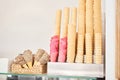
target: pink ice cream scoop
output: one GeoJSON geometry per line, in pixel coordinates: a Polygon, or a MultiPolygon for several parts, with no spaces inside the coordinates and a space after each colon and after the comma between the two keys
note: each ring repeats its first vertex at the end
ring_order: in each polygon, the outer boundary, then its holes
{"type": "Polygon", "coordinates": [[[60,41],[60,47],[58,60],[60,62],[65,62],[66,61],[67,53],[67,37],[63,38],[61,38],[60,41]]]}
{"type": "Polygon", "coordinates": [[[53,36],[51,39],[50,48],[50,61],[52,62],[56,62],[58,57],[59,47],[59,36],[55,35],[57,36],[53,36]]]}

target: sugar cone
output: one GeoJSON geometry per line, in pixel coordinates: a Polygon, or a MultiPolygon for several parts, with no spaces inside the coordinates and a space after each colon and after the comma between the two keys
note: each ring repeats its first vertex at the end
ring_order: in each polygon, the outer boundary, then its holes
{"type": "Polygon", "coordinates": [[[67,62],[72,63],[74,62],[75,56],[75,49],[76,45],[75,47],[76,41],[76,26],[71,24],[69,24],[68,29],[68,39],[67,52],[67,62]]]}
{"type": "Polygon", "coordinates": [[[27,68],[29,67],[25,64],[21,66],[25,67],[23,68],[27,68]]]}
{"type": "Polygon", "coordinates": [[[31,69],[32,67],[32,62],[27,62],[28,67],[31,69]]]}
{"type": "Polygon", "coordinates": [[[85,63],[92,63],[93,50],[92,39],[93,41],[92,36],[90,33],[86,33],[85,39],[86,37],[85,42],[86,47],[85,45],[86,50],[85,63]]]}

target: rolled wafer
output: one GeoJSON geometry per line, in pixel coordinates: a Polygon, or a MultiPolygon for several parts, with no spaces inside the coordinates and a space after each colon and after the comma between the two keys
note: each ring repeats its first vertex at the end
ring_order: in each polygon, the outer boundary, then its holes
{"type": "Polygon", "coordinates": [[[95,55],[94,60],[96,64],[102,64],[102,62],[103,61],[101,55],[102,57],[102,20],[101,7],[101,0],[94,0],[94,47],[95,47],[94,51],[95,49],[94,54],[95,55]],[[101,61],[96,61],[97,60],[96,57],[99,58],[99,60],[101,60],[101,61]],[[98,56],[99,56],[100,57],[98,57],[98,56]]]}
{"type": "Polygon", "coordinates": [[[96,47],[94,49],[95,49],[95,59],[94,60],[96,64],[102,64],[102,61],[103,61],[101,56],[102,56],[102,34],[101,33],[95,33],[94,35],[96,36],[94,38],[95,40],[94,41],[95,41],[95,45],[94,46],[96,47]],[[98,61],[96,61],[97,60],[97,58],[100,60],[101,60],[101,63],[97,63],[98,61]],[[99,55],[100,57],[98,57],[99,55]],[[96,57],[97,57],[97,58],[96,57]]]}
{"type": "Polygon", "coordinates": [[[70,23],[76,26],[77,24],[77,9],[78,8],[75,7],[71,8],[71,22],[70,23]]]}
{"type": "Polygon", "coordinates": [[[93,0],[86,0],[86,29],[85,42],[86,53],[85,58],[85,63],[92,63],[93,61],[93,57],[92,59],[93,53],[93,0]]]}
{"type": "Polygon", "coordinates": [[[34,65],[40,64],[39,63],[39,61],[42,56],[43,55],[45,51],[42,49],[38,49],[38,50],[34,57],[34,65]]]}
{"type": "Polygon", "coordinates": [[[87,63],[91,64],[93,61],[93,47],[92,40],[93,42],[92,35],[90,33],[86,33],[85,38],[85,44],[86,52],[85,59],[85,63],[87,63]]]}
{"type": "Polygon", "coordinates": [[[69,8],[65,7],[67,8],[64,8],[63,17],[63,25],[62,29],[61,38],[67,37],[67,34],[68,30],[67,32],[68,28],[69,18],[69,8]]]}
{"type": "Polygon", "coordinates": [[[86,0],[79,0],[78,13],[78,34],[83,34],[81,35],[85,34],[85,23],[87,22],[85,22],[86,8],[86,0]]]}
{"type": "Polygon", "coordinates": [[[91,64],[93,61],[93,57],[91,55],[87,56],[89,55],[85,55],[85,59],[84,63],[91,64]]]}
{"type": "Polygon", "coordinates": [[[84,42],[85,36],[84,38],[85,34],[85,12],[86,8],[85,10],[86,0],[79,0],[78,13],[78,32],[77,45],[77,53],[75,62],[78,62],[83,63],[83,59],[84,49],[84,42]]]}
{"type": "Polygon", "coordinates": [[[94,30],[95,28],[94,32],[97,33],[102,33],[102,18],[101,5],[101,0],[94,0],[94,30]]]}
{"type": "Polygon", "coordinates": [[[75,7],[71,9],[72,13],[71,11],[71,24],[68,25],[68,38],[67,51],[67,62],[69,63],[73,63],[75,59],[75,57],[76,53],[75,55],[76,48],[75,50],[76,46],[76,31],[77,17],[77,7],[76,9],[75,7]]]}
{"type": "Polygon", "coordinates": [[[68,39],[67,52],[67,62],[69,63],[73,63],[75,58],[75,51],[76,37],[76,26],[72,24],[69,24],[68,27],[68,39]]]}
{"type": "Polygon", "coordinates": [[[77,45],[77,52],[75,62],[79,63],[83,63],[84,50],[84,35],[82,35],[78,34],[77,45]]]}
{"type": "Polygon", "coordinates": [[[86,33],[89,33],[93,34],[93,0],[86,0],[86,33]]]}
{"type": "Polygon", "coordinates": [[[32,51],[28,50],[25,50],[23,54],[23,56],[25,60],[26,61],[29,68],[33,68],[32,67],[33,58],[32,51]]]}
{"type": "Polygon", "coordinates": [[[56,13],[56,17],[55,30],[55,35],[60,35],[60,31],[61,23],[61,17],[62,11],[61,10],[57,10],[56,13]]]}
{"type": "Polygon", "coordinates": [[[103,63],[103,56],[101,55],[94,55],[94,63],[101,64],[103,63]]]}

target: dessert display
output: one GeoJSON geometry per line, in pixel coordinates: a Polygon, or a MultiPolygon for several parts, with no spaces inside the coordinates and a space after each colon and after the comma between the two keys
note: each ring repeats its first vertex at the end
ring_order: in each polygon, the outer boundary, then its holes
{"type": "Polygon", "coordinates": [[[47,73],[48,70],[48,74],[58,74],[63,75],[61,74],[68,75],[66,74],[73,76],[87,76],[85,75],[92,77],[104,77],[104,67],[103,62],[102,39],[102,24],[101,5],[101,0],[79,0],[79,4],[78,7],[71,7],[73,8],[65,7],[62,12],[62,10],[57,10],[56,13],[56,17],[55,28],[53,36],[51,37],[50,44],[50,57],[49,54],[43,49],[38,49],[38,50],[34,55],[31,50],[25,50],[23,53],[16,56],[10,67],[10,71],[13,73],[24,74],[40,74],[47,73]]]}
{"type": "Polygon", "coordinates": [[[101,0],[79,0],[79,4],[78,8],[73,7],[71,8],[64,8],[63,13],[63,25],[61,26],[62,23],[61,18],[62,13],[61,10],[57,10],[56,22],[55,33],[56,33],[54,37],[51,38],[50,49],[50,61],[53,62],[59,62],[76,63],[94,64],[103,64],[102,43],[103,45],[102,40],[102,19],[101,4],[101,0]]]}
{"type": "MultiPolygon", "coordinates": [[[[48,69],[48,74],[57,75],[57,74],[64,75],[70,75],[80,76],[99,77],[104,77],[104,66],[103,62],[104,58],[103,57],[102,42],[103,38],[102,27],[101,0],[79,0],[79,3],[78,8],[74,7],[70,8],[66,8],[66,6],[63,10],[63,14],[62,19],[63,21],[59,21],[59,28],[55,28],[55,32],[61,31],[56,35],[59,35],[59,38],[58,36],[54,36],[54,37],[58,37],[53,39],[53,37],[51,38],[50,47],[50,62],[48,62],[48,66],[47,71],[48,69]],[[60,27],[60,22],[62,22],[63,25],[61,26],[60,27]]],[[[58,20],[55,21],[58,22],[58,20]]],[[[61,19],[60,15],[59,16],[61,19]]],[[[59,20],[61,20],[60,18],[59,20]]]]}
{"type": "Polygon", "coordinates": [[[22,53],[24,54],[19,54],[12,63],[11,66],[11,71],[12,73],[27,74],[40,74],[48,72],[47,71],[47,62],[49,61],[49,57],[48,53],[44,50],[42,49],[38,49],[37,53],[36,54],[32,54],[32,51],[28,50],[26,50],[22,53]]]}

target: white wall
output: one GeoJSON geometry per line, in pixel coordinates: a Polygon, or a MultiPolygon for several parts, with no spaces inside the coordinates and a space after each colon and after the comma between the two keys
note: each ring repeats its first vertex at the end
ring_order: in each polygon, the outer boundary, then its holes
{"type": "Polygon", "coordinates": [[[57,9],[62,9],[65,7],[74,7],[78,5],[78,0],[0,0],[0,57],[5,57],[12,58],[16,56],[17,54],[21,53],[26,49],[31,49],[34,53],[36,52],[38,48],[42,48],[48,51],[49,53],[49,47],[50,37],[52,36],[55,25],[55,13],[57,9]]]}
{"type": "Polygon", "coordinates": [[[116,11],[115,6],[116,6],[115,3],[116,0],[106,0],[105,4],[106,2],[106,80],[115,80],[115,19],[116,15],[115,14],[115,9],[116,11]]]}

